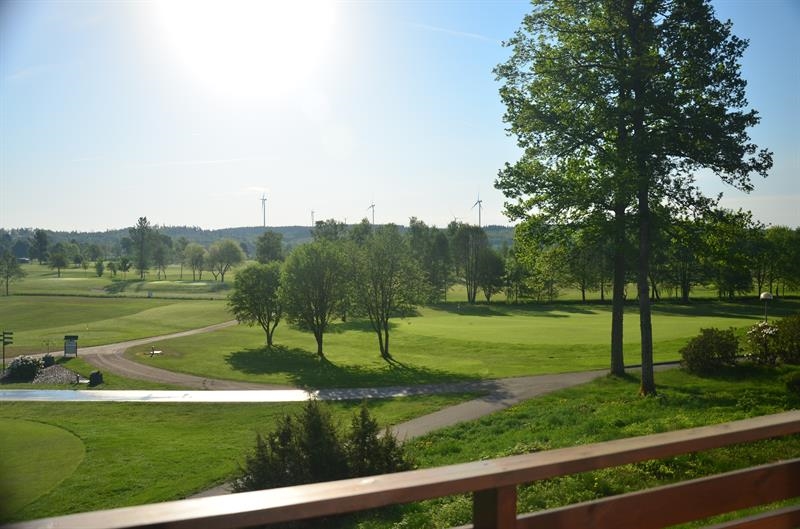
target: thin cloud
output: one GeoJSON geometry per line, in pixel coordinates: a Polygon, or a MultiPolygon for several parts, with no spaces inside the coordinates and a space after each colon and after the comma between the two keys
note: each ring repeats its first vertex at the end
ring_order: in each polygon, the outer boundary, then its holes
{"type": "Polygon", "coordinates": [[[219,165],[224,164],[240,163],[259,160],[259,158],[253,157],[244,157],[242,158],[212,159],[202,160],[179,160],[158,162],[135,164],[138,167],[154,167],[177,166],[219,165]]]}
{"type": "Polygon", "coordinates": [[[7,75],[5,80],[12,82],[22,81],[26,79],[43,75],[58,68],[58,65],[54,64],[44,64],[40,65],[34,65],[23,68],[7,75]]]}
{"type": "Polygon", "coordinates": [[[457,37],[483,41],[485,42],[500,43],[500,41],[481,34],[467,32],[423,24],[415,23],[414,27],[428,31],[441,33],[457,37]]]}

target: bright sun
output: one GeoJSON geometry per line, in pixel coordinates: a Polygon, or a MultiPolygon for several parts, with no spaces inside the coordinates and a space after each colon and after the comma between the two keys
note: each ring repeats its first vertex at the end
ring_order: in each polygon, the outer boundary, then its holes
{"type": "Polygon", "coordinates": [[[335,3],[327,1],[263,0],[230,0],[224,1],[202,0],[162,0],[156,3],[156,14],[169,46],[183,68],[203,87],[229,101],[247,103],[280,99],[303,85],[318,68],[329,48],[335,16],[335,3]]]}

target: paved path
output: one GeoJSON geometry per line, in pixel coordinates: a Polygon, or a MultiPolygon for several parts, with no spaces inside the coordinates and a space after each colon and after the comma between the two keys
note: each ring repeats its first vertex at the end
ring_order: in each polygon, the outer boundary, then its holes
{"type": "MultiPolygon", "coordinates": [[[[213,325],[207,327],[165,335],[134,340],[106,345],[81,348],[78,354],[85,360],[99,369],[129,378],[170,384],[193,389],[204,390],[295,389],[289,386],[252,383],[213,379],[166,370],[136,362],[125,358],[124,353],[128,348],[154,343],[165,340],[217,331],[237,324],[236,320],[213,325]]],[[[154,364],[159,358],[154,357],[154,364]]]]}

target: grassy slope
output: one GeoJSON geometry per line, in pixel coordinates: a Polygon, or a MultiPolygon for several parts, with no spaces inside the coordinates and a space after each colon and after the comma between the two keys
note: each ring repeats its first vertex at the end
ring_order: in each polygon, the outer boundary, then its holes
{"type": "MultiPolygon", "coordinates": [[[[412,441],[407,446],[422,467],[437,466],[577,445],[730,421],[793,409],[800,407],[800,398],[788,394],[781,380],[786,373],[800,370],[796,367],[777,370],[742,368],[731,370],[715,378],[701,378],[678,370],[656,373],[660,394],[657,398],[637,398],[638,380],[609,378],[535,399],[479,420],[445,429],[412,441]]],[[[800,435],[787,438],[725,448],[713,451],[571,476],[521,487],[519,493],[519,512],[528,512],[635,490],[646,487],[793,457],[800,453],[800,435]]],[[[394,524],[405,527],[453,527],[470,522],[471,503],[465,495],[410,506],[376,525],[384,527],[394,524]]]]}

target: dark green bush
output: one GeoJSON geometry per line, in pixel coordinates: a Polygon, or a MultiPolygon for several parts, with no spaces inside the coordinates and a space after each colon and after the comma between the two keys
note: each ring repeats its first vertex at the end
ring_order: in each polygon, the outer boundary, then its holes
{"type": "Polygon", "coordinates": [[[90,373],[89,380],[89,386],[95,386],[99,385],[103,383],[103,377],[102,372],[98,371],[93,371],[90,373]]]}
{"type": "Polygon", "coordinates": [[[19,356],[10,362],[7,369],[7,375],[11,380],[23,382],[31,382],[42,368],[42,361],[38,359],[27,356],[19,356]]]}
{"type": "Polygon", "coordinates": [[[365,403],[353,417],[349,434],[345,440],[345,449],[351,476],[356,477],[396,472],[411,469],[411,465],[396,438],[387,426],[382,436],[377,422],[369,413],[365,403]]]}
{"type": "Polygon", "coordinates": [[[402,471],[411,467],[395,437],[387,431],[381,437],[377,424],[369,414],[365,406],[353,417],[351,431],[344,436],[339,433],[326,407],[318,401],[310,400],[297,417],[286,415],[281,418],[275,431],[267,435],[257,435],[255,450],[247,456],[239,476],[233,483],[234,491],[239,492],[342,479],[367,475],[402,471]]]}
{"type": "Polygon", "coordinates": [[[714,328],[701,329],[699,335],[691,339],[680,351],[682,359],[682,366],[688,371],[695,373],[706,373],[727,366],[731,366],[735,364],[738,351],[738,341],[734,333],[733,329],[721,330],[714,328]]]}
{"type": "Polygon", "coordinates": [[[800,314],[796,314],[786,317],[775,323],[778,330],[776,340],[776,348],[779,356],[784,363],[797,365],[800,364],[800,314]]]}
{"type": "Polygon", "coordinates": [[[788,392],[796,397],[800,398],[800,372],[795,372],[788,375],[785,379],[788,392]]]}
{"type": "Polygon", "coordinates": [[[55,363],[55,359],[52,354],[48,353],[42,357],[43,365],[44,368],[49,367],[54,365],[55,363]]]}

